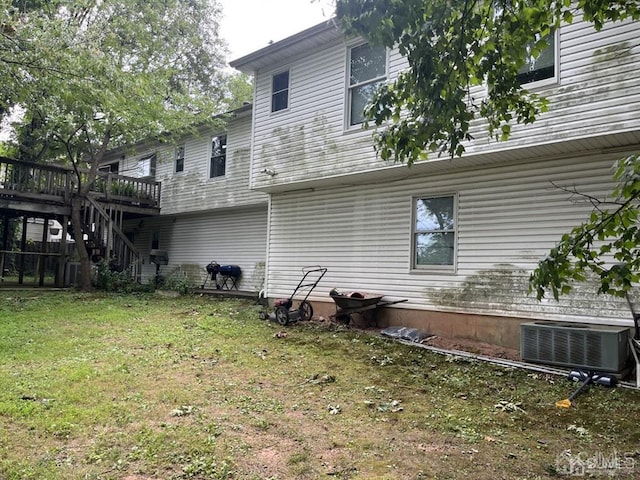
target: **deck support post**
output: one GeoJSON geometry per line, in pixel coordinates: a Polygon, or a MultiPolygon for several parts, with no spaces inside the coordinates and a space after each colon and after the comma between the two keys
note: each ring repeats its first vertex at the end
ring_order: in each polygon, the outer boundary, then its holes
{"type": "Polygon", "coordinates": [[[39,286],[44,286],[44,281],[45,277],[47,254],[46,256],[47,248],[47,243],[49,223],[49,217],[44,217],[43,222],[43,231],[41,241],[41,245],[40,252],[41,254],[38,258],[38,263],[39,267],[38,271],[39,275],[39,286]]]}
{"type": "Polygon", "coordinates": [[[0,253],[0,283],[4,281],[5,259],[5,251],[8,250],[8,245],[9,223],[9,217],[5,215],[3,218],[3,228],[2,249],[2,253],[0,253]]]}
{"type": "Polygon", "coordinates": [[[64,215],[62,221],[62,229],[61,238],[59,246],[59,250],[58,273],[56,279],[56,287],[61,288],[65,286],[65,281],[66,267],[68,259],[67,243],[68,225],[69,220],[67,215],[64,215]]]}
{"type": "Polygon", "coordinates": [[[19,261],[19,277],[18,282],[21,286],[24,282],[24,273],[25,257],[24,253],[26,252],[27,236],[28,218],[26,214],[22,218],[22,227],[21,244],[20,249],[21,253],[19,261]]]}

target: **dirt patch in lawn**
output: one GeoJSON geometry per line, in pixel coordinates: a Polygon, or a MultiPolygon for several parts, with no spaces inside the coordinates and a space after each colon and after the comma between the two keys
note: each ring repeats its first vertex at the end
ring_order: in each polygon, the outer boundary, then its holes
{"type": "Polygon", "coordinates": [[[516,361],[520,361],[519,350],[466,339],[455,339],[436,336],[431,336],[420,343],[446,350],[456,350],[470,353],[494,358],[498,358],[516,361]]]}

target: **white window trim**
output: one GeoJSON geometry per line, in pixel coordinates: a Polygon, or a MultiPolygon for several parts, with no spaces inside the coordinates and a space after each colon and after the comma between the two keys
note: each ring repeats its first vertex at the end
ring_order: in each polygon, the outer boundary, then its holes
{"type": "Polygon", "coordinates": [[[457,271],[458,257],[459,227],[458,194],[450,192],[436,193],[431,192],[427,194],[412,195],[411,200],[411,206],[410,251],[409,266],[410,264],[410,273],[427,274],[455,274],[457,271]],[[431,198],[437,198],[441,197],[453,197],[454,227],[453,231],[454,235],[454,240],[453,265],[428,265],[418,266],[416,263],[416,231],[415,227],[416,221],[416,202],[418,199],[431,198]]]}
{"type": "Polygon", "coordinates": [[[269,74],[270,86],[269,107],[270,115],[277,115],[283,112],[287,112],[291,107],[291,88],[292,72],[291,68],[284,68],[273,73],[269,74]],[[289,75],[288,79],[287,94],[287,106],[286,108],[274,111],[273,108],[273,97],[275,93],[273,89],[273,81],[275,76],[285,73],[287,71],[289,75]]]}
{"type": "Polygon", "coordinates": [[[560,27],[554,31],[554,75],[549,78],[528,83],[521,84],[521,87],[526,90],[536,90],[552,86],[559,85],[560,81],[560,27]]]}
{"type": "Polygon", "coordinates": [[[157,153],[155,152],[153,153],[142,156],[136,160],[137,178],[146,178],[155,177],[156,173],[157,165],[157,153]]]}
{"type": "Polygon", "coordinates": [[[385,75],[368,80],[368,81],[353,85],[350,84],[351,66],[351,53],[352,49],[359,47],[368,43],[367,41],[358,40],[357,42],[350,43],[346,45],[345,72],[345,94],[344,117],[344,124],[343,128],[345,132],[361,131],[363,128],[363,123],[358,123],[351,126],[351,92],[353,88],[371,83],[383,81],[388,81],[389,75],[390,52],[388,48],[385,48],[385,75]]]}

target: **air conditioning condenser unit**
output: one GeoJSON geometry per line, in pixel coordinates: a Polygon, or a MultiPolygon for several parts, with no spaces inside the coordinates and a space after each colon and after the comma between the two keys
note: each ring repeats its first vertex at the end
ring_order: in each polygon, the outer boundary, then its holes
{"type": "Polygon", "coordinates": [[[629,355],[629,327],[623,327],[553,322],[549,321],[536,321],[521,323],[520,350],[523,361],[601,372],[618,373],[625,369],[629,355]]]}

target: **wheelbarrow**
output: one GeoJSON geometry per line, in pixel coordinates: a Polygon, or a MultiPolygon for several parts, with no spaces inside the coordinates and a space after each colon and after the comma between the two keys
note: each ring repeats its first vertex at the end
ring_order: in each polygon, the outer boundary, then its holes
{"type": "Polygon", "coordinates": [[[394,300],[383,300],[384,294],[365,292],[341,292],[334,288],[329,293],[336,305],[336,313],[329,317],[346,324],[350,323],[353,314],[362,314],[365,312],[372,312],[373,322],[377,324],[376,314],[378,309],[388,306],[409,301],[408,299],[394,300]]]}

